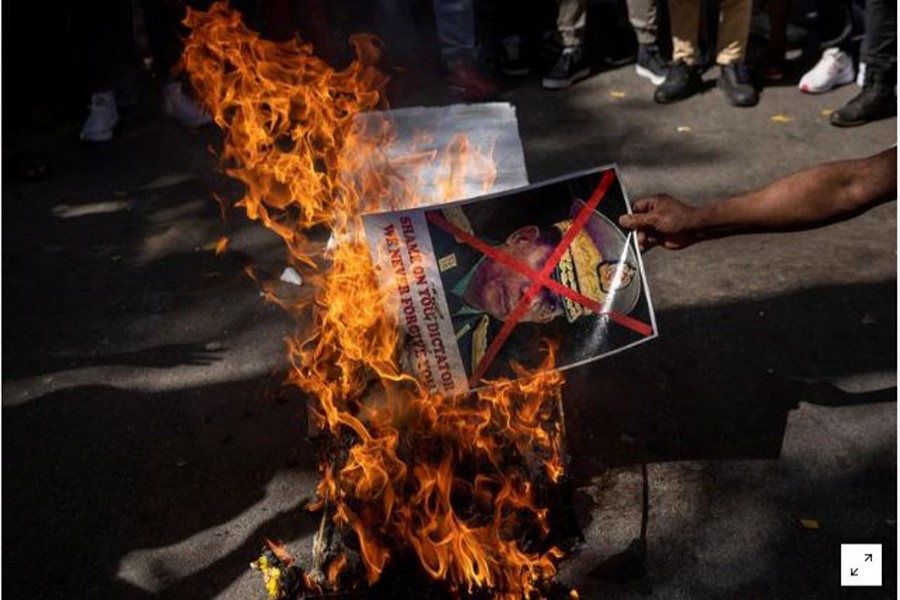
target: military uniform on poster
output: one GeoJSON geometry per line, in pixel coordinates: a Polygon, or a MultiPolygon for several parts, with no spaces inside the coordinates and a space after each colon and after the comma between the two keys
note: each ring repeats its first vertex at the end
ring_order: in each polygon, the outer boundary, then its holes
{"type": "Polygon", "coordinates": [[[656,337],[656,323],[635,238],[617,227],[617,217],[631,210],[614,168],[600,169],[486,197],[445,205],[363,216],[374,261],[379,264],[382,283],[391,284],[383,275],[389,273],[379,237],[389,219],[420,223],[416,238],[407,239],[415,251],[428,247],[431,284],[447,312],[439,352],[450,345],[470,388],[478,388],[485,380],[514,376],[513,362],[529,368],[542,363],[546,348],[541,339],[556,344],[556,367],[562,369],[594,360],[656,337]]]}

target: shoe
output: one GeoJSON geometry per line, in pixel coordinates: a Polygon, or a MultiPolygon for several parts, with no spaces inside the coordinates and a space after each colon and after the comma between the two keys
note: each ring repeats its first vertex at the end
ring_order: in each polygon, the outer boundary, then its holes
{"type": "Polygon", "coordinates": [[[650,80],[654,85],[659,86],[665,79],[669,69],[667,61],[663,58],[657,45],[645,45],[641,44],[638,48],[637,62],[635,68],[636,74],[650,80]]]}
{"type": "Polygon", "coordinates": [[[563,49],[555,64],[542,81],[543,89],[558,90],[567,88],[576,82],[590,76],[590,68],[581,46],[570,46],[563,49]]]}
{"type": "Polygon", "coordinates": [[[501,40],[500,55],[500,65],[501,71],[505,76],[520,77],[527,76],[530,72],[530,65],[525,59],[522,50],[522,39],[518,36],[509,36],[501,40]]]}
{"type": "Polygon", "coordinates": [[[188,96],[180,82],[172,82],[163,85],[162,93],[163,101],[163,112],[168,116],[175,119],[182,125],[189,128],[198,128],[211,123],[211,118],[194,99],[188,96]]]}
{"type": "Polygon", "coordinates": [[[852,58],[846,53],[837,48],[830,48],[825,50],[817,64],[801,78],[798,87],[803,92],[813,94],[826,92],[836,87],[853,82],[855,76],[852,58]]]}
{"type": "Polygon", "coordinates": [[[856,80],[855,82],[858,87],[863,87],[865,81],[866,63],[860,61],[859,65],[856,80]]]}
{"type": "Polygon", "coordinates": [[[655,90],[654,99],[657,103],[665,104],[684,99],[700,91],[703,85],[697,66],[690,66],[682,61],[676,61],[670,68],[664,80],[655,90]]]}
{"type": "Polygon", "coordinates": [[[870,68],[867,73],[862,92],[848,102],[845,106],[831,114],[830,121],[832,125],[840,127],[852,127],[862,125],[872,121],[890,117],[897,113],[897,101],[894,82],[883,73],[873,72],[870,68]]]}
{"type": "Polygon", "coordinates": [[[450,88],[462,94],[467,101],[480,101],[497,94],[497,85],[487,77],[481,74],[472,60],[460,60],[449,65],[446,76],[446,80],[450,88]]]}
{"type": "Polygon", "coordinates": [[[749,71],[745,63],[739,62],[720,66],[720,73],[716,86],[723,91],[729,103],[734,106],[749,107],[758,103],[759,95],[752,83],[749,71]]]}
{"type": "Polygon", "coordinates": [[[80,132],[80,140],[87,142],[103,142],[110,141],[113,137],[114,129],[119,119],[114,93],[111,91],[95,92],[91,99],[90,112],[80,132]]]}

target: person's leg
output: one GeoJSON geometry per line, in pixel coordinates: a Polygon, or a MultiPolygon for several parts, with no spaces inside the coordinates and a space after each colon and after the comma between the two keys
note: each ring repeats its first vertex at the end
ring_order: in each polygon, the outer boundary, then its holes
{"type": "Polygon", "coordinates": [[[749,71],[744,61],[746,53],[752,13],[753,0],[721,0],[719,4],[720,15],[717,37],[717,54],[716,61],[720,68],[720,76],[716,84],[724,93],[729,103],[736,106],[754,106],[758,101],[758,94],[752,83],[749,71]]]}
{"type": "Polygon", "coordinates": [[[588,0],[558,0],[558,12],[557,25],[564,47],[570,47],[583,46],[585,39],[586,17],[588,0]]]}
{"type": "Polygon", "coordinates": [[[866,31],[863,45],[864,51],[863,60],[866,64],[865,80],[862,92],[843,107],[831,114],[830,121],[835,126],[847,127],[860,125],[896,114],[897,50],[897,5],[895,0],[868,0],[866,4],[865,19],[866,31]]]}
{"type": "Polygon", "coordinates": [[[472,0],[433,0],[438,38],[443,61],[448,67],[462,61],[474,61],[476,53],[476,45],[474,16],[472,0]]]}
{"type": "Polygon", "coordinates": [[[865,21],[866,28],[863,45],[864,51],[863,59],[867,66],[867,82],[869,70],[874,70],[873,75],[892,85],[896,85],[897,69],[897,3],[889,0],[868,0],[866,4],[865,21]]]}
{"type": "Polygon", "coordinates": [[[668,63],[662,56],[658,44],[658,22],[659,14],[657,0],[627,0],[627,6],[630,23],[636,35],[638,43],[638,55],[635,69],[638,75],[647,78],[656,85],[660,85],[664,80],[668,72],[668,63]]]}
{"type": "Polygon", "coordinates": [[[823,51],[829,48],[837,48],[849,53],[851,49],[853,25],[851,0],[830,0],[817,3],[817,15],[816,24],[820,47],[823,51]]]}
{"type": "Polygon", "coordinates": [[[179,4],[175,5],[167,0],[141,0],[140,6],[143,13],[147,36],[154,62],[154,70],[161,81],[173,81],[175,76],[174,70],[179,61],[182,48],[182,44],[179,35],[180,20],[184,17],[184,7],[179,4]]]}
{"type": "Polygon", "coordinates": [[[544,88],[554,90],[567,88],[577,81],[586,78],[590,73],[590,68],[584,48],[586,19],[588,0],[558,0],[558,10],[557,27],[562,39],[564,48],[555,64],[543,79],[542,84],[544,88]]]}
{"type": "Polygon", "coordinates": [[[80,140],[88,142],[102,142],[111,140],[119,119],[114,90],[115,84],[128,57],[133,57],[132,14],[130,3],[119,0],[104,0],[85,3],[81,10],[76,11],[76,28],[84,37],[88,62],[88,77],[92,93],[90,111],[81,129],[80,140]]]}
{"type": "Polygon", "coordinates": [[[702,0],[668,0],[673,46],[673,61],[664,80],[656,89],[653,99],[658,103],[671,103],[688,97],[702,90],[702,82],[697,65],[698,51],[698,41],[702,3],[702,0]]]}
{"type": "Polygon", "coordinates": [[[740,62],[744,60],[748,43],[753,0],[720,0],[719,4],[720,16],[717,37],[717,64],[724,65],[740,62]]]}
{"type": "Polygon", "coordinates": [[[697,45],[700,27],[701,3],[699,0],[668,0],[669,11],[673,43],[673,62],[682,62],[689,66],[695,66],[697,59],[698,49],[697,45]]]}
{"type": "Polygon", "coordinates": [[[764,77],[768,80],[779,81],[783,79],[785,58],[787,47],[787,38],[786,34],[791,5],[791,0],[768,0],[768,11],[770,22],[770,28],[769,39],[766,45],[762,50],[757,60],[757,64],[760,68],[764,77]]]}
{"type": "Polygon", "coordinates": [[[530,64],[528,58],[528,18],[531,14],[521,9],[521,4],[513,0],[491,0],[485,3],[491,14],[487,18],[490,28],[490,38],[496,45],[500,68],[502,73],[509,76],[524,76],[530,73],[530,64]]]}
{"type": "Polygon", "coordinates": [[[475,101],[484,99],[496,93],[496,85],[477,70],[477,58],[474,11],[472,0],[433,0],[436,24],[442,59],[447,71],[447,81],[451,88],[459,92],[469,100],[475,101]]]}
{"type": "Polygon", "coordinates": [[[657,44],[658,29],[658,13],[657,0],[627,0],[627,9],[630,23],[636,35],[637,39],[639,45],[653,45],[657,44]]]}
{"type": "Polygon", "coordinates": [[[111,91],[115,86],[115,81],[128,57],[133,56],[132,15],[130,3],[119,0],[96,0],[85,4],[74,12],[76,30],[80,32],[84,42],[88,65],[87,75],[92,91],[111,91]]]}
{"type": "MultiPolygon", "coordinates": [[[[162,101],[164,113],[173,118],[186,127],[195,128],[211,123],[211,119],[195,100],[189,96],[177,72],[183,45],[179,35],[183,34],[181,23],[186,13],[186,3],[163,0],[141,0],[141,7],[143,11],[149,44],[154,60],[154,68],[162,85],[162,101]]],[[[207,8],[209,2],[199,0],[187,3],[199,9],[207,8]]]]}

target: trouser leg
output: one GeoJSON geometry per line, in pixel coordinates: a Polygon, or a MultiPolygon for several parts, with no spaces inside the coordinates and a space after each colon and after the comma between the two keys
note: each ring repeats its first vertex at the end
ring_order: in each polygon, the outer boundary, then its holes
{"type": "Polygon", "coordinates": [[[186,14],[187,6],[200,10],[206,10],[210,4],[210,0],[191,0],[184,2],[169,0],[141,0],[141,8],[143,12],[150,48],[153,54],[156,73],[163,80],[171,79],[179,62],[183,47],[182,38],[189,32],[180,24],[186,14]]]}
{"type": "Polygon", "coordinates": [[[852,38],[853,25],[852,16],[852,6],[850,0],[829,0],[817,3],[817,18],[816,25],[820,42],[820,46],[822,50],[829,48],[837,47],[845,51],[849,51],[852,38]]]}
{"type": "Polygon", "coordinates": [[[474,14],[472,0],[433,0],[434,9],[439,43],[441,47],[441,53],[445,64],[451,64],[460,60],[473,59],[476,53],[475,27],[474,14]]]}
{"type": "Polygon", "coordinates": [[[646,45],[656,44],[658,36],[658,11],[657,0],[627,0],[627,7],[630,23],[635,32],[639,44],[646,45]]]}
{"type": "Polygon", "coordinates": [[[720,0],[719,7],[719,25],[717,35],[717,46],[718,52],[716,62],[721,65],[729,64],[742,61],[745,56],[749,37],[750,23],[752,12],[752,0],[720,0]]]}
{"type": "Polygon", "coordinates": [[[865,25],[866,29],[863,45],[863,60],[866,64],[867,80],[870,75],[878,75],[888,80],[888,83],[896,84],[897,60],[897,7],[896,0],[867,0],[865,14],[865,25]]]}
{"type": "Polygon", "coordinates": [[[673,61],[683,61],[690,66],[696,64],[698,51],[697,44],[699,33],[701,9],[701,0],[668,0],[670,18],[673,42],[673,61]]]}
{"type": "Polygon", "coordinates": [[[558,0],[558,13],[557,26],[562,38],[564,45],[568,47],[582,45],[585,39],[586,17],[588,0],[558,0]]]}
{"type": "Polygon", "coordinates": [[[124,65],[133,55],[133,29],[131,3],[123,0],[99,0],[87,3],[75,11],[76,28],[84,37],[88,62],[88,76],[92,91],[112,89],[124,65]]]}

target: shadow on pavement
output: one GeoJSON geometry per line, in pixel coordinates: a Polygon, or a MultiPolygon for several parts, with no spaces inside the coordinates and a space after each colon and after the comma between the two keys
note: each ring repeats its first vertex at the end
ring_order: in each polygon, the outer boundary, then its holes
{"type": "Polygon", "coordinates": [[[661,337],[630,351],[570,372],[565,394],[568,441],[576,477],[587,478],[609,468],[646,461],[747,459],[778,458],[788,412],[802,401],[831,406],[894,401],[895,389],[856,394],[843,391],[828,381],[860,374],[893,372],[896,362],[896,285],[891,282],[861,286],[836,286],[808,290],[776,298],[656,313],[661,337]]]}
{"type": "Polygon", "coordinates": [[[116,576],[128,552],[177,545],[200,533],[215,527],[218,544],[231,548],[225,555],[211,558],[205,566],[166,561],[151,565],[153,580],[165,583],[164,597],[189,599],[213,597],[245,573],[266,537],[289,541],[314,530],[316,523],[303,509],[306,499],[299,488],[293,504],[278,510],[266,503],[267,488],[276,476],[295,476],[316,471],[307,445],[304,403],[273,376],[160,394],[146,394],[103,386],[75,388],[55,393],[3,411],[3,470],[7,486],[3,501],[6,516],[2,542],[9,551],[4,558],[4,591],[32,598],[141,598],[153,595],[116,576]],[[254,509],[255,530],[229,522],[254,509]],[[167,573],[173,563],[187,575],[167,573]]]}
{"type": "MultiPolygon", "coordinates": [[[[887,565],[895,559],[896,528],[883,520],[896,511],[896,451],[868,460],[858,447],[896,447],[895,439],[832,440],[833,426],[826,421],[805,434],[826,453],[841,453],[840,444],[846,444],[845,471],[795,465],[802,475],[781,473],[781,461],[762,461],[763,469],[770,469],[763,500],[747,497],[749,481],[737,479],[725,465],[734,460],[744,464],[781,457],[789,413],[804,403],[829,407],[862,407],[875,403],[895,403],[897,391],[892,378],[896,363],[896,284],[890,283],[817,288],[768,299],[656,313],[661,337],[636,349],[570,373],[565,398],[568,450],[572,457],[571,472],[582,485],[593,480],[604,492],[610,472],[642,465],[643,490],[631,499],[643,503],[635,522],[626,527],[641,535],[591,568],[582,569],[589,581],[584,590],[612,598],[633,598],[653,593],[653,588],[675,580],[685,568],[695,571],[698,550],[741,544],[740,537],[732,541],[706,538],[719,520],[741,519],[712,508],[713,498],[730,497],[738,513],[774,503],[787,520],[778,542],[766,547],[776,572],[715,593],[691,588],[691,580],[683,580],[689,597],[776,597],[787,589],[802,590],[806,597],[835,597],[841,589],[835,579],[822,574],[836,574],[836,547],[851,540],[885,543],[887,565]],[[680,476],[660,475],[647,481],[647,464],[703,460],[708,466],[686,467],[701,499],[684,525],[672,530],[666,514],[685,510],[675,489],[680,476]],[[828,524],[826,531],[806,533],[788,517],[799,509],[811,512],[828,524]],[[854,380],[869,373],[877,384],[852,391],[854,380]],[[653,496],[657,523],[648,513],[653,496]]],[[[747,529],[731,535],[766,537],[750,522],[747,529]]],[[[583,526],[589,526],[591,514],[582,513],[583,526]]],[[[884,434],[863,429],[862,436],[884,434]]]]}

